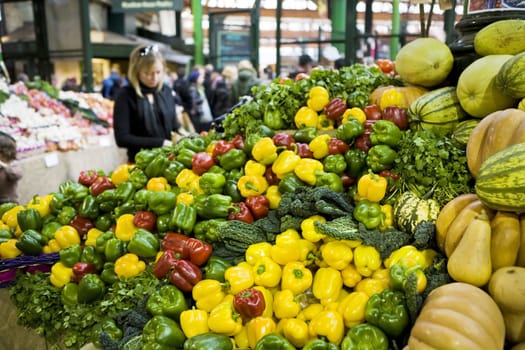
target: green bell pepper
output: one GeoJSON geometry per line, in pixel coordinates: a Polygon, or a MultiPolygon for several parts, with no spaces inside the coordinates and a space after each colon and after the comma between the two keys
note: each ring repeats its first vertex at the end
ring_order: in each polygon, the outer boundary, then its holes
{"type": "Polygon", "coordinates": [[[217,333],[207,332],[192,337],[186,340],[184,344],[184,350],[204,350],[208,349],[219,350],[233,350],[233,344],[230,337],[226,335],[217,333]]]}
{"type": "Polygon", "coordinates": [[[236,168],[238,169],[233,169],[226,173],[226,177],[227,181],[230,180],[232,180],[236,182],[236,184],[240,177],[244,175],[244,169],[242,168],[236,168]]]}
{"type": "Polygon", "coordinates": [[[341,175],[346,169],[347,168],[347,164],[345,158],[343,154],[331,154],[327,156],[326,156],[323,161],[324,171],[329,172],[336,173],[337,175],[341,175]]]}
{"type": "Polygon", "coordinates": [[[341,350],[389,350],[389,339],[381,329],[371,324],[366,323],[362,323],[350,328],[342,341],[341,346],[341,350]]]}
{"type": "Polygon", "coordinates": [[[95,247],[96,247],[96,251],[101,254],[104,254],[105,250],[105,246],[108,240],[115,237],[115,235],[114,231],[110,230],[107,231],[101,234],[96,238],[96,242],[95,247]]]}
{"type": "Polygon", "coordinates": [[[397,152],[387,145],[376,145],[369,149],[366,161],[369,168],[374,172],[379,172],[383,170],[391,168],[397,156],[397,152]]]}
{"type": "Polygon", "coordinates": [[[180,149],[180,150],[175,157],[176,160],[184,165],[186,168],[191,169],[192,165],[192,161],[193,157],[196,153],[196,152],[188,148],[182,148],[184,149],[180,149]]]}
{"type": "Polygon", "coordinates": [[[112,285],[119,280],[119,276],[115,273],[114,268],[114,263],[112,262],[105,262],[100,273],[100,277],[103,281],[106,284],[110,286],[112,285]]]}
{"type": "Polygon", "coordinates": [[[144,229],[140,228],[135,232],[132,238],[129,242],[127,246],[128,252],[135,254],[139,257],[144,258],[154,258],[159,250],[160,244],[159,239],[152,233],[144,229]]]}
{"type": "Polygon", "coordinates": [[[222,224],[228,220],[221,218],[216,218],[218,219],[199,220],[193,228],[193,233],[195,237],[200,240],[205,241],[210,243],[218,241],[218,227],[222,224]]]}
{"type": "Polygon", "coordinates": [[[204,194],[211,194],[222,193],[226,182],[226,178],[223,174],[206,172],[199,177],[199,187],[203,190],[204,194]]]}
{"type": "Polygon", "coordinates": [[[65,196],[65,195],[59,192],[54,192],[51,200],[49,204],[50,209],[51,213],[56,214],[58,214],[64,206],[71,205],[71,203],[65,196]]]}
{"type": "Polygon", "coordinates": [[[113,218],[117,218],[124,214],[135,214],[136,210],[136,207],[134,201],[130,200],[130,201],[124,203],[114,208],[113,213],[113,218]]]}
{"type": "Polygon", "coordinates": [[[197,137],[186,137],[179,141],[175,147],[176,151],[178,151],[181,149],[187,149],[191,150],[196,153],[199,152],[203,151],[206,149],[207,145],[206,141],[201,137],[199,136],[195,136],[197,137]]]}
{"type": "Polygon", "coordinates": [[[183,292],[173,285],[168,284],[162,286],[157,290],[154,291],[148,298],[146,304],[146,308],[152,316],[160,315],[166,316],[178,322],[181,312],[189,308],[183,292]]]}
{"type": "Polygon", "coordinates": [[[212,255],[208,260],[204,268],[204,274],[203,278],[208,279],[213,279],[221,282],[225,282],[225,278],[224,276],[226,269],[232,266],[230,262],[224,259],[217,256],[212,255]]]}
{"type": "Polygon", "coordinates": [[[170,225],[172,214],[173,213],[167,213],[156,217],[157,218],[156,227],[157,232],[162,234],[167,232],[170,231],[170,225]]]}
{"type": "Polygon", "coordinates": [[[293,136],[295,141],[298,142],[303,143],[307,143],[311,142],[314,138],[318,136],[318,131],[316,127],[305,127],[299,129],[295,131],[293,136]]]}
{"type": "Polygon", "coordinates": [[[426,278],[423,266],[417,264],[412,266],[408,266],[402,260],[390,266],[389,273],[391,289],[401,291],[405,291],[405,286],[408,279],[412,273],[417,281],[417,286],[423,285],[426,286],[426,278]],[[421,282],[424,280],[425,282],[421,282]]]}
{"type": "Polygon", "coordinates": [[[84,218],[93,219],[91,220],[96,219],[99,215],[99,207],[96,200],[95,196],[94,196],[90,194],[85,197],[84,198],[78,210],[78,214],[84,218]]]}
{"type": "Polygon", "coordinates": [[[99,211],[107,213],[113,211],[114,209],[118,204],[118,202],[116,196],[116,189],[107,189],[95,197],[96,202],[98,206],[99,211]]]}
{"type": "Polygon", "coordinates": [[[183,349],[184,343],[186,339],[185,336],[178,323],[166,316],[158,315],[151,318],[144,326],[142,334],[142,350],[164,350],[183,349]]]}
{"type": "MultiPolygon", "coordinates": [[[[81,256],[80,261],[84,262],[88,262],[94,265],[97,270],[101,270],[104,264],[103,251],[101,252],[103,253],[97,252],[97,248],[94,246],[84,246],[81,256]]],[[[97,240],[97,245],[98,243],[98,238],[97,240]]]]}
{"type": "Polygon", "coordinates": [[[168,191],[149,191],[147,198],[148,206],[149,210],[154,212],[158,216],[171,212],[174,208],[176,203],[176,199],[177,197],[175,193],[168,191]]]}
{"type": "Polygon", "coordinates": [[[199,195],[194,198],[194,204],[197,211],[197,215],[202,218],[206,219],[221,218],[227,218],[229,213],[232,208],[232,198],[229,196],[221,194],[212,194],[210,195],[199,195]]]}
{"type": "Polygon", "coordinates": [[[341,177],[337,174],[332,172],[320,172],[320,173],[316,175],[316,186],[319,187],[326,187],[334,191],[339,192],[343,192],[344,189],[341,177]]]}
{"type": "Polygon", "coordinates": [[[18,203],[14,202],[8,202],[0,204],[0,218],[2,217],[4,213],[18,205],[19,205],[18,203]]]}
{"type": "Polygon", "coordinates": [[[359,178],[361,174],[366,170],[366,163],[367,153],[355,148],[356,149],[351,149],[346,152],[344,156],[347,165],[346,170],[347,175],[351,176],[355,178],[359,178]]]}
{"type": "Polygon", "coordinates": [[[115,237],[111,237],[105,242],[104,247],[104,253],[105,261],[112,262],[116,261],[120,257],[126,253],[126,243],[120,239],[115,237]]]}
{"type": "Polygon", "coordinates": [[[214,165],[212,165],[207,171],[207,173],[216,173],[224,175],[226,179],[226,173],[227,173],[225,169],[220,166],[216,164],[214,165]]]}
{"type": "Polygon", "coordinates": [[[244,146],[243,150],[247,155],[251,155],[252,150],[254,146],[262,137],[261,135],[254,133],[247,135],[244,142],[244,146]]]}
{"type": "Polygon", "coordinates": [[[40,214],[38,210],[34,208],[26,208],[17,212],[17,221],[19,226],[22,231],[25,231],[29,229],[40,231],[42,227],[42,220],[40,214]]]}
{"type": "Polygon", "coordinates": [[[399,143],[402,137],[402,133],[398,126],[394,122],[387,120],[379,120],[372,124],[371,128],[370,141],[373,145],[381,145],[379,144],[387,145],[391,147],[396,147],[399,143]]]}
{"type": "Polygon", "coordinates": [[[63,305],[74,305],[78,304],[78,287],[77,283],[72,282],[68,282],[62,289],[61,294],[61,301],[63,305]]]}
{"type": "Polygon", "coordinates": [[[354,118],[349,118],[346,122],[338,126],[336,130],[335,137],[349,144],[353,142],[356,138],[364,133],[364,128],[360,121],[354,118]]]}
{"type": "Polygon", "coordinates": [[[178,175],[182,170],[186,168],[184,164],[181,163],[174,159],[169,162],[169,163],[163,174],[163,176],[169,183],[174,184],[178,175]]]}
{"type": "Polygon", "coordinates": [[[82,248],[79,243],[68,247],[64,248],[59,251],[59,259],[61,263],[67,267],[73,267],[74,264],[80,261],[82,253],[82,248]]]}
{"type": "Polygon", "coordinates": [[[139,190],[135,192],[134,196],[133,201],[135,205],[135,209],[138,211],[144,210],[148,210],[148,198],[151,191],[150,191],[146,189],[139,189],[139,190]]]}
{"type": "Polygon", "coordinates": [[[284,128],[285,126],[285,121],[284,123],[283,117],[281,113],[278,109],[272,109],[266,108],[265,113],[264,111],[263,121],[265,125],[274,130],[280,130],[284,128]]]}
{"type": "Polygon", "coordinates": [[[10,231],[11,230],[4,229],[0,229],[0,243],[6,242],[7,241],[12,238],[13,238],[13,236],[10,231]]]}
{"type": "Polygon", "coordinates": [[[377,227],[383,222],[384,218],[384,214],[381,210],[380,204],[366,200],[361,200],[357,202],[354,208],[353,213],[354,218],[361,223],[364,224],[367,229],[372,229],[377,227]]]}
{"type": "Polygon", "coordinates": [[[142,169],[138,167],[135,167],[130,170],[130,174],[128,178],[128,181],[132,183],[135,189],[138,190],[143,188],[147,185],[148,178],[142,169]]]}
{"type": "Polygon", "coordinates": [[[114,319],[108,317],[103,320],[99,322],[93,327],[92,332],[92,342],[95,346],[100,347],[100,343],[99,343],[101,335],[104,333],[112,340],[115,341],[122,340],[123,334],[122,330],[118,327],[114,319]]]}
{"type": "Polygon", "coordinates": [[[335,344],[326,341],[322,339],[314,339],[310,341],[301,349],[304,350],[339,350],[339,347],[335,344]]]}
{"type": "Polygon", "coordinates": [[[141,169],[145,169],[150,162],[156,157],[160,150],[156,149],[143,149],[140,151],[135,155],[134,162],[136,166],[137,167],[141,169]]]}
{"type": "Polygon", "coordinates": [[[69,200],[73,203],[81,203],[85,196],[89,195],[89,188],[73,180],[69,180],[62,182],[59,186],[59,192],[64,194],[65,198],[69,200]]]}
{"type": "Polygon", "coordinates": [[[368,301],[365,308],[365,318],[368,323],[379,328],[387,335],[391,337],[396,337],[402,334],[405,329],[409,324],[409,317],[403,292],[389,289],[383,289],[385,290],[371,296],[368,301]]]}
{"type": "Polygon", "coordinates": [[[270,333],[262,337],[256,344],[254,350],[294,350],[296,349],[287,339],[282,336],[275,333],[270,333]]]}
{"type": "Polygon", "coordinates": [[[220,166],[228,171],[234,169],[243,167],[246,162],[246,157],[247,159],[246,153],[242,150],[234,148],[219,156],[218,157],[220,166]]]}
{"type": "Polygon", "coordinates": [[[94,224],[96,228],[102,231],[106,231],[111,228],[111,226],[116,223],[115,222],[112,215],[109,213],[105,213],[101,215],[100,215],[95,219],[94,224]]]}
{"type": "Polygon", "coordinates": [[[167,168],[169,163],[167,156],[161,153],[159,153],[154,157],[144,170],[145,175],[149,178],[162,176],[167,168]]]}
{"type": "Polygon", "coordinates": [[[132,183],[128,181],[125,181],[118,184],[115,190],[115,197],[118,203],[118,204],[122,204],[134,199],[135,189],[132,183]]]}
{"type": "Polygon", "coordinates": [[[71,221],[77,214],[77,212],[75,208],[71,206],[64,206],[57,215],[57,222],[58,222],[63,225],[69,225],[71,221]]]}
{"type": "Polygon", "coordinates": [[[232,198],[232,202],[239,202],[243,200],[243,198],[241,195],[237,184],[238,180],[236,179],[227,179],[224,187],[223,188],[223,194],[230,196],[232,198]]]}
{"type": "Polygon", "coordinates": [[[195,208],[182,202],[180,202],[175,205],[175,208],[172,213],[169,224],[169,229],[174,230],[178,229],[187,234],[191,233],[197,220],[197,212],[195,208]]]}
{"type": "Polygon", "coordinates": [[[37,255],[41,253],[44,246],[47,242],[41,234],[35,230],[30,229],[23,232],[19,237],[15,245],[20,251],[26,255],[37,255]]]}
{"type": "Polygon", "coordinates": [[[89,303],[99,299],[103,297],[105,293],[106,289],[104,282],[100,278],[97,274],[87,274],[78,282],[78,303],[89,303]]]}
{"type": "Polygon", "coordinates": [[[293,173],[288,173],[290,174],[287,174],[280,180],[278,184],[278,188],[280,193],[294,193],[297,189],[301,187],[306,186],[306,183],[301,180],[298,176],[293,173]]]}

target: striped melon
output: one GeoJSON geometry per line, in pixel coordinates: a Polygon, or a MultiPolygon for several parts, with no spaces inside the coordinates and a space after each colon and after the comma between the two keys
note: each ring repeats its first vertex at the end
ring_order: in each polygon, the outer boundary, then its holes
{"type": "Polygon", "coordinates": [[[496,210],[516,212],[519,213],[525,212],[525,143],[518,143],[505,148],[489,156],[481,165],[475,186],[475,191],[481,202],[488,207],[496,210]]]}
{"type": "Polygon", "coordinates": [[[469,137],[473,129],[477,126],[480,121],[479,119],[468,119],[462,121],[458,123],[452,132],[451,138],[455,145],[460,148],[465,149],[468,142],[469,137]]]}
{"type": "Polygon", "coordinates": [[[460,104],[457,96],[455,87],[450,86],[433,90],[416,99],[410,106],[407,112],[410,127],[413,129],[425,128],[430,129],[441,129],[448,133],[452,131],[458,122],[464,119],[467,115],[460,104]]]}
{"type": "Polygon", "coordinates": [[[506,95],[517,99],[525,97],[525,51],[516,55],[504,63],[498,72],[495,79],[496,87],[502,91],[506,95]]]}
{"type": "Polygon", "coordinates": [[[439,204],[434,199],[425,199],[419,198],[413,191],[406,191],[399,196],[393,206],[393,215],[396,225],[399,229],[409,233],[414,233],[415,230],[418,224],[424,221],[435,222],[438,216],[440,209],[439,204]]]}

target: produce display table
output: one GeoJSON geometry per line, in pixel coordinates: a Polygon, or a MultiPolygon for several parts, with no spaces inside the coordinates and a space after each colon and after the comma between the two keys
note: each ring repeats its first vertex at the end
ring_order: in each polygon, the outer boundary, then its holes
{"type": "Polygon", "coordinates": [[[27,203],[35,194],[44,195],[56,191],[60,183],[70,179],[77,180],[80,171],[90,169],[98,169],[108,172],[112,171],[115,167],[127,161],[126,151],[117,147],[113,139],[113,135],[100,136],[98,144],[89,146],[83,149],[76,151],[46,153],[20,160],[20,166],[23,172],[23,176],[18,185],[18,190],[20,203],[27,203]]]}

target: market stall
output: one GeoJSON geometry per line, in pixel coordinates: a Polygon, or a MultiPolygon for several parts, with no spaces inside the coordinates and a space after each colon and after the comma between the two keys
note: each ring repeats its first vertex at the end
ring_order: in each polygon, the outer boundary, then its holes
{"type": "Polygon", "coordinates": [[[525,160],[525,94],[515,71],[525,63],[524,42],[510,38],[505,45],[486,45],[486,40],[498,41],[497,31],[522,31],[523,21],[498,23],[484,31],[483,54],[459,76],[457,85],[446,84],[455,59],[446,45],[428,37],[415,40],[401,48],[395,62],[381,60],[370,66],[355,64],[336,71],[319,69],[296,81],[280,80],[255,88],[253,99],[227,114],[220,129],[178,141],[175,145],[139,151],[133,164],[122,163],[108,171],[96,172],[90,162],[78,174],[63,172],[67,178],[48,194],[42,193],[26,203],[0,205],[1,275],[16,309],[18,322],[43,334],[48,342],[72,348],[91,346],[107,349],[333,349],[350,350],[371,345],[373,349],[515,349],[524,342],[522,301],[525,273],[523,164],[525,160]],[[506,49],[507,55],[495,55],[489,48],[506,49]]]}

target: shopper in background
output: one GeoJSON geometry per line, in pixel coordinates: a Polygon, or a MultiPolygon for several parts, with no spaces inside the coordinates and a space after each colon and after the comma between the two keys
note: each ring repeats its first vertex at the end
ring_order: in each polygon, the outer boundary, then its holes
{"type": "Polygon", "coordinates": [[[16,158],[17,151],[16,148],[16,140],[12,137],[4,132],[0,132],[0,204],[8,202],[13,202],[18,203],[17,185],[22,176],[22,172],[13,162],[16,158]]]}
{"type": "Polygon", "coordinates": [[[180,115],[176,113],[176,96],[170,86],[166,85],[164,80],[166,67],[166,62],[156,45],[142,45],[137,47],[131,52],[128,73],[129,85],[120,89],[116,97],[113,111],[114,127],[114,134],[117,146],[127,148],[128,162],[134,162],[135,155],[142,149],[159,147],[171,145],[173,140],[188,135],[192,132],[181,127],[180,115]]]}
{"type": "Polygon", "coordinates": [[[214,66],[211,64],[206,64],[204,67],[204,76],[203,85],[206,96],[206,97],[210,102],[213,86],[212,88],[213,80],[213,76],[215,76],[217,72],[215,70],[214,66]]]}
{"type": "Polygon", "coordinates": [[[342,57],[335,60],[333,65],[335,70],[338,70],[345,66],[345,61],[343,57],[342,57]]]}
{"type": "Polygon", "coordinates": [[[192,103],[189,115],[192,122],[197,132],[208,131],[213,118],[210,106],[203,85],[205,74],[204,68],[201,66],[195,66],[188,76],[188,80],[190,83],[190,91],[192,103]]]}
{"type": "Polygon", "coordinates": [[[192,97],[190,91],[190,84],[186,76],[185,67],[181,66],[176,71],[177,75],[177,79],[174,80],[172,88],[180,98],[185,114],[186,113],[189,115],[192,105],[192,97]]]}
{"type": "Polygon", "coordinates": [[[238,75],[237,79],[233,82],[232,87],[230,102],[233,106],[234,105],[239,102],[241,97],[246,96],[252,96],[252,88],[260,84],[260,82],[257,77],[257,73],[252,64],[249,60],[241,60],[238,65],[238,75]]]}
{"type": "Polygon", "coordinates": [[[209,101],[211,106],[213,117],[217,118],[223,115],[228,112],[232,105],[230,97],[233,82],[237,77],[237,66],[229,65],[225,66],[221,73],[216,73],[212,82],[211,91],[211,100],[209,101]]]}
{"type": "Polygon", "coordinates": [[[125,85],[125,80],[120,74],[116,68],[113,68],[110,73],[109,77],[105,78],[102,83],[102,89],[101,94],[102,92],[103,97],[114,100],[117,90],[125,85]]]}
{"type": "Polygon", "coordinates": [[[289,74],[289,78],[294,79],[301,75],[309,75],[314,65],[314,60],[307,54],[303,54],[299,57],[298,62],[298,66],[296,71],[289,74]]]}

